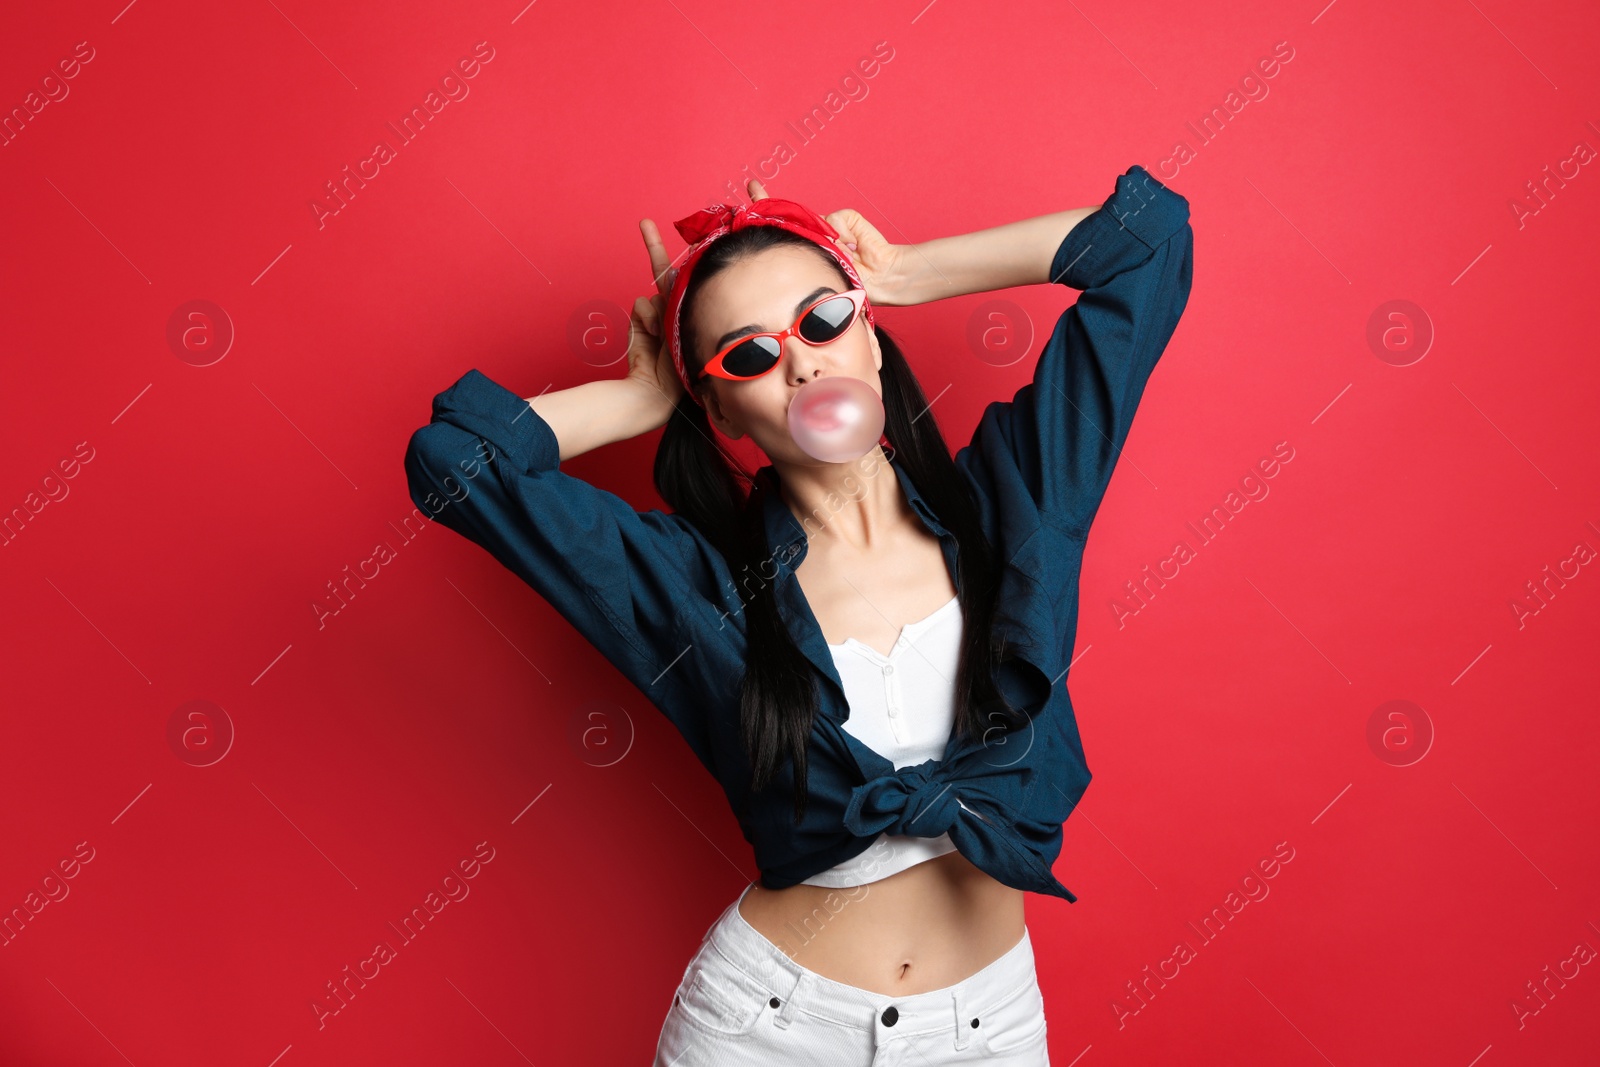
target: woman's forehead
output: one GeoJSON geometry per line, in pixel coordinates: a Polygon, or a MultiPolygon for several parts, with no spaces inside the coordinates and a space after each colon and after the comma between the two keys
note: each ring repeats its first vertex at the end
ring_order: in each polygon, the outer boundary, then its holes
{"type": "Polygon", "coordinates": [[[725,331],[754,323],[780,329],[792,323],[796,302],[819,287],[824,286],[839,290],[843,284],[840,271],[825,261],[818,251],[792,245],[785,245],[742,258],[731,264],[707,282],[701,293],[702,306],[699,310],[706,335],[713,338],[725,331]]]}

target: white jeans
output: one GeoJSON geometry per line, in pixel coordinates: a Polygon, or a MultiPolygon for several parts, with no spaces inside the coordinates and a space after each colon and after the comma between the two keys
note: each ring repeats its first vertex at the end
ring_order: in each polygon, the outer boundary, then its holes
{"type": "Polygon", "coordinates": [[[948,1064],[985,1064],[997,1067],[1048,1067],[1047,1028],[1029,932],[1006,954],[954,986],[898,998],[830,980],[797,963],[740,916],[738,906],[750,889],[749,885],[708,930],[678,985],[659,1038],[653,1067],[732,1067],[824,1064],[828,1067],[936,1067],[948,1064]]]}

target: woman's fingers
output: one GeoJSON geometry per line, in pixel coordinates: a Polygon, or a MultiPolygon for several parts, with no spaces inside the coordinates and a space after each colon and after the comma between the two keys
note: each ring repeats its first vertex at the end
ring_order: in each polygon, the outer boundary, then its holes
{"type": "Polygon", "coordinates": [[[673,280],[671,261],[667,254],[659,232],[653,221],[648,218],[640,221],[640,227],[649,256],[655,283],[659,292],[665,294],[670,291],[673,280]]]}
{"type": "Polygon", "coordinates": [[[641,296],[636,299],[633,310],[634,314],[647,332],[656,337],[660,337],[660,309],[662,299],[659,294],[649,297],[641,296]]]}
{"type": "Polygon", "coordinates": [[[826,220],[842,233],[846,232],[856,235],[873,232],[874,228],[856,209],[844,208],[825,216],[826,220]]]}
{"type": "Polygon", "coordinates": [[[758,180],[751,178],[748,182],[747,189],[751,199],[756,200],[766,198],[767,194],[762,183],[758,180]]]}
{"type": "Polygon", "coordinates": [[[860,224],[864,221],[859,214],[852,209],[842,209],[823,217],[838,233],[837,242],[854,254],[858,246],[861,232],[860,224]]]}

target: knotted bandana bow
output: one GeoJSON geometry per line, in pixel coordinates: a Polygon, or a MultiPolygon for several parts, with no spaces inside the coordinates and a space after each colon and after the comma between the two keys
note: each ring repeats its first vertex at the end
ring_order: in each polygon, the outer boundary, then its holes
{"type": "MultiPolygon", "coordinates": [[[[822,217],[797,202],[768,197],[746,204],[722,204],[702,209],[674,223],[675,228],[690,247],[683,261],[675,270],[665,309],[668,346],[676,371],[690,397],[698,404],[690,383],[680,337],[681,303],[695,264],[706,249],[720,236],[752,226],[775,226],[804,237],[828,252],[838,263],[854,288],[865,289],[852,261],[834,242],[839,235],[837,230],[822,217]]],[[[873,307],[868,302],[862,311],[869,330],[874,326],[873,307]]]]}

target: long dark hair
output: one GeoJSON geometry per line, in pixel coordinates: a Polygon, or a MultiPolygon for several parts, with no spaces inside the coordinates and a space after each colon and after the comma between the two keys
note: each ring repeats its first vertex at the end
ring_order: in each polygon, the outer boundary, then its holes
{"type": "MultiPolygon", "coordinates": [[[[652,472],[657,491],[675,512],[692,522],[723,554],[738,582],[745,615],[748,654],[741,686],[740,713],[742,739],[751,764],[751,792],[760,792],[772,783],[786,754],[794,766],[794,817],[797,823],[805,811],[807,744],[817,711],[817,693],[810,663],[795,644],[778,611],[770,576],[774,573],[763,520],[765,495],[775,489],[745,470],[719,440],[704,409],[686,393],[664,429],[652,472]]],[[[999,561],[983,531],[976,502],[957,469],[933,417],[922,389],[895,340],[880,325],[873,327],[882,353],[881,383],[886,419],[885,433],[899,462],[940,520],[958,541],[959,599],[965,630],[955,686],[956,730],[966,737],[980,736],[999,719],[1007,730],[1023,724],[1027,716],[1009,706],[992,679],[1000,656],[991,639],[999,561]]],[[[835,271],[847,287],[850,283],[835,261],[815,243],[776,227],[755,225],[717,239],[698,260],[682,301],[681,334],[691,385],[702,385],[692,316],[696,294],[708,279],[742,258],[777,246],[796,245],[812,250],[835,271]]]]}

